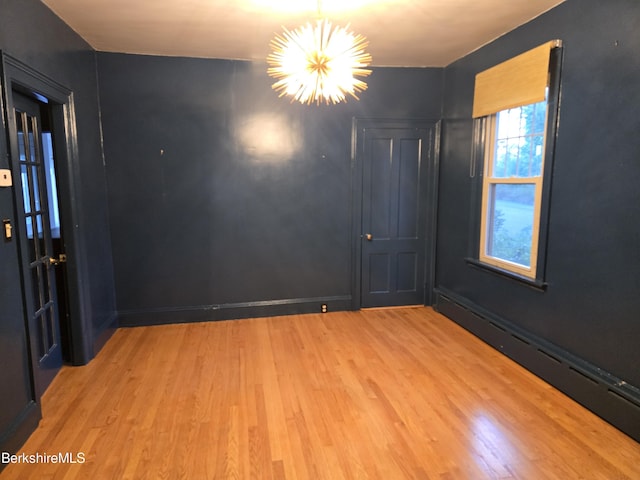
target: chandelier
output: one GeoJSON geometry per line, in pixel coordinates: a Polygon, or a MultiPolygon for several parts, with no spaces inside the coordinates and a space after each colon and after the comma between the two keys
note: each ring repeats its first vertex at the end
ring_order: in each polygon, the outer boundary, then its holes
{"type": "Polygon", "coordinates": [[[365,52],[368,42],[364,36],[350,32],[348,27],[333,26],[327,19],[316,20],[315,26],[310,23],[291,31],[284,28],[284,33],[275,36],[271,43],[272,52],[267,57],[268,68],[267,73],[277,81],[271,86],[281,97],[287,95],[292,97],[292,101],[298,101],[303,104],[319,103],[336,104],[346,100],[348,95],[356,99],[358,93],[367,89],[367,83],[355,77],[367,77],[372,71],[366,68],[372,61],[371,55],[365,52]]]}

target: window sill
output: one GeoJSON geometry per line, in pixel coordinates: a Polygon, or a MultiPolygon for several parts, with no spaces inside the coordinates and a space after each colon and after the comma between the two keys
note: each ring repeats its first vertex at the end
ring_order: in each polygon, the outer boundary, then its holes
{"type": "Polygon", "coordinates": [[[490,265],[483,263],[476,259],[470,258],[465,258],[466,263],[472,267],[487,271],[496,275],[514,280],[539,291],[546,291],[548,284],[542,280],[528,278],[506,270],[490,265]]]}

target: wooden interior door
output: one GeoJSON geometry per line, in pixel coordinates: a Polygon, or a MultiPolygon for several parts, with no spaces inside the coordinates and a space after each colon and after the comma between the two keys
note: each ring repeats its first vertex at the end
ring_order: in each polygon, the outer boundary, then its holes
{"type": "Polygon", "coordinates": [[[362,147],[361,290],[361,307],[369,307],[425,304],[425,282],[429,277],[426,272],[428,250],[426,241],[430,194],[429,189],[430,162],[434,154],[435,124],[425,127],[412,126],[405,121],[396,125],[372,126],[361,129],[362,147]]]}

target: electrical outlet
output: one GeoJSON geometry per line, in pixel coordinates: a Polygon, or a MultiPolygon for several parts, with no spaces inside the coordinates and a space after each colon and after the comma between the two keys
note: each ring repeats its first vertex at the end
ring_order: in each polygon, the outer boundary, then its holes
{"type": "Polygon", "coordinates": [[[321,307],[321,313],[327,313],[328,309],[327,308],[327,304],[322,304],[321,307]]]}

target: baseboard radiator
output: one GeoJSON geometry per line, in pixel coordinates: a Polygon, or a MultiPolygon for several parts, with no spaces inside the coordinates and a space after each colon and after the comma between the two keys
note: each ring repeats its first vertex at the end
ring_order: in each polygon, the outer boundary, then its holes
{"type": "Polygon", "coordinates": [[[471,302],[446,290],[436,289],[435,309],[567,395],[640,443],[640,389],[567,352],[556,346],[523,330],[507,321],[497,317],[471,302]]]}

